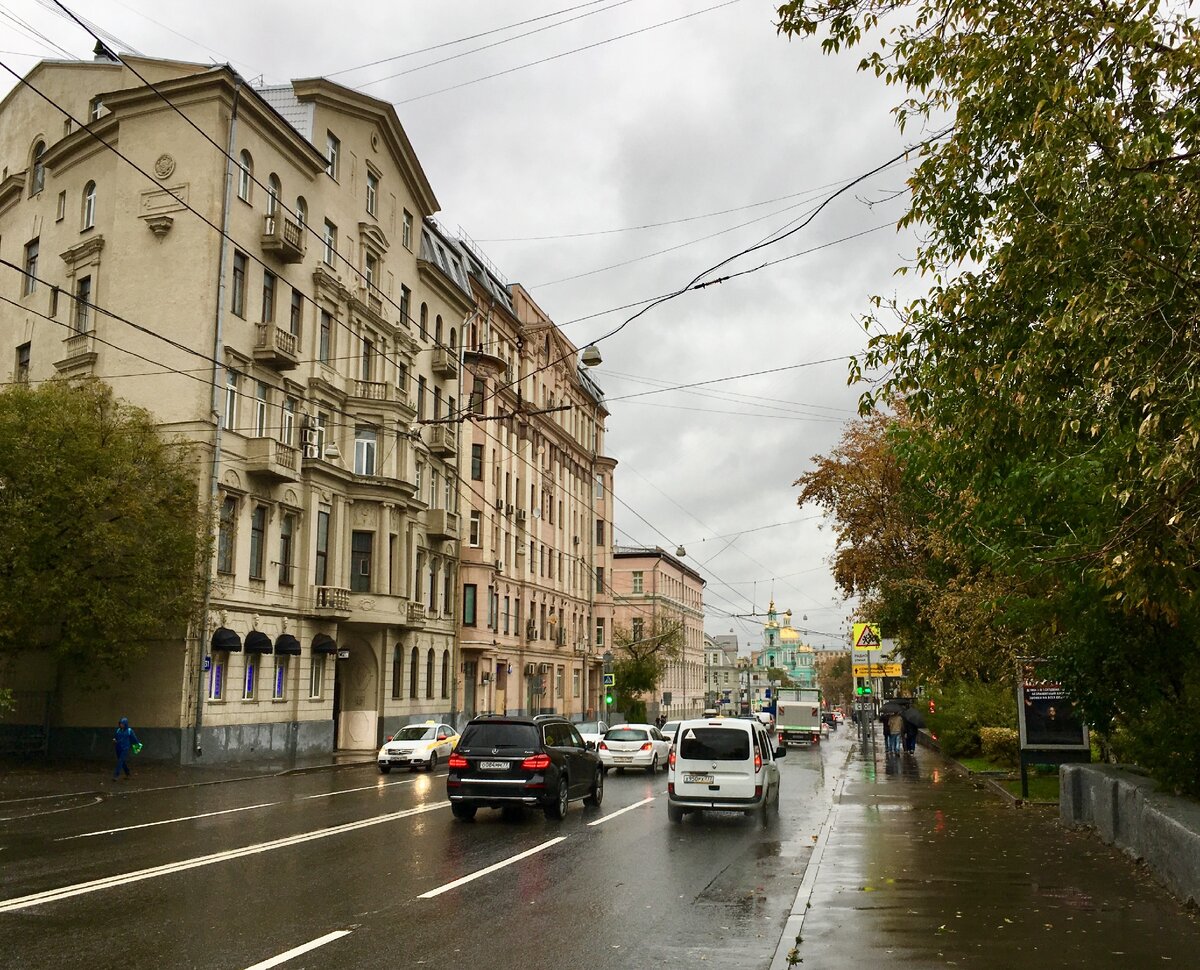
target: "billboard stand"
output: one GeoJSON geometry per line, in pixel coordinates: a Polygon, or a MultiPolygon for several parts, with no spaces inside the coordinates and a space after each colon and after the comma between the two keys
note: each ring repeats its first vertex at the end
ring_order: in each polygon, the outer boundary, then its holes
{"type": "Polygon", "coordinates": [[[1019,658],[1018,663],[1017,694],[1020,759],[1021,793],[1023,799],[1029,798],[1028,771],[1029,765],[1090,762],[1090,740],[1087,727],[1074,701],[1060,682],[1048,679],[1039,670],[1047,662],[1040,658],[1019,658]]]}

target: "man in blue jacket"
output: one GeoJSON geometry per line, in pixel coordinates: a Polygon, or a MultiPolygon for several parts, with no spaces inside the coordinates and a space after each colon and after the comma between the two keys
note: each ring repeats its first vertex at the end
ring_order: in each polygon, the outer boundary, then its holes
{"type": "Polygon", "coordinates": [[[128,764],[128,759],[133,745],[139,743],[137,736],[130,727],[127,717],[122,717],[114,736],[114,744],[116,760],[113,779],[117,781],[123,769],[125,777],[130,777],[131,773],[128,764]]]}

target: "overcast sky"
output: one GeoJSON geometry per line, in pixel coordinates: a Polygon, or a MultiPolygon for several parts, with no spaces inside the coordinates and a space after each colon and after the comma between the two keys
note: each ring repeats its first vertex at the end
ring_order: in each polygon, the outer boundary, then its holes
{"type": "MultiPolygon", "coordinates": [[[[248,78],[275,82],[321,74],[394,103],[443,208],[439,221],[470,236],[510,281],[521,282],[580,347],[612,330],[637,309],[595,314],[679,289],[703,270],[787,227],[840,184],[878,166],[920,135],[897,133],[889,110],[898,92],[855,70],[858,54],[822,57],[817,40],[791,41],[776,34],[771,0],[423,0],[335,4],[313,0],[93,0],[78,10],[129,48],[149,56],[229,62],[248,78]],[[439,48],[348,72],[354,67],[435,46],[439,48]]],[[[764,613],[771,593],[815,645],[831,645],[846,637],[851,606],[841,601],[831,577],[832,534],[815,509],[797,507],[793,481],[836,444],[860,392],[846,385],[847,356],[861,351],[865,339],[857,320],[872,293],[895,294],[894,269],[912,256],[913,240],[892,227],[902,211],[905,165],[874,176],[832,201],[805,229],[721,268],[718,276],[818,247],[824,248],[657,306],[599,345],[605,361],[594,373],[611,401],[607,451],[619,460],[616,476],[618,543],[687,548],[687,562],[706,577],[707,632],[736,632],[744,646],[761,640],[761,622],[720,615],[764,613]],[[779,372],[621,400],[660,387],[732,377],[775,368],[779,372]]],[[[89,58],[93,41],[40,0],[10,0],[5,9],[45,36],[36,39],[11,19],[0,20],[0,58],[24,74],[42,56],[62,57],[45,40],[89,58]]]]}

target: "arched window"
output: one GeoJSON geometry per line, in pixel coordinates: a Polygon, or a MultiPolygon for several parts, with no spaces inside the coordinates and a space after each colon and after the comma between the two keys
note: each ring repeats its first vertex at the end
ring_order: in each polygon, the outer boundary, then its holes
{"type": "Polygon", "coordinates": [[[269,220],[268,227],[268,231],[273,231],[274,227],[274,218],[276,215],[281,195],[281,183],[278,177],[275,173],[271,173],[268,180],[267,210],[266,214],[269,220]]]}
{"type": "Polygon", "coordinates": [[[85,230],[93,228],[95,224],[96,206],[96,185],[95,181],[90,181],[84,186],[83,195],[81,230],[85,230]]]}
{"type": "Polygon", "coordinates": [[[449,331],[449,345],[452,350],[457,350],[457,337],[455,328],[451,327],[449,331]]]}
{"type": "Polygon", "coordinates": [[[441,315],[439,313],[435,318],[435,324],[434,337],[435,343],[439,345],[442,343],[443,327],[443,323],[441,315]]]}
{"type": "Polygon", "coordinates": [[[36,195],[44,189],[45,175],[44,156],[46,151],[46,143],[39,139],[32,148],[31,167],[30,196],[36,195]]]}
{"type": "Polygon", "coordinates": [[[248,151],[243,150],[240,154],[239,169],[238,197],[247,202],[251,202],[251,190],[253,171],[253,164],[251,156],[248,151]]]}
{"type": "Polygon", "coordinates": [[[419,695],[418,688],[419,666],[419,654],[418,649],[415,645],[411,650],[410,660],[409,681],[409,697],[416,699],[419,695]]]}
{"type": "Polygon", "coordinates": [[[428,309],[427,304],[422,303],[420,308],[419,323],[419,331],[422,338],[427,337],[428,323],[428,309]]]}
{"type": "Polygon", "coordinates": [[[435,654],[433,648],[430,647],[427,654],[426,663],[426,698],[433,699],[434,674],[435,654]]]}
{"type": "Polygon", "coordinates": [[[392,699],[400,699],[402,696],[402,691],[403,683],[402,679],[403,665],[403,654],[401,644],[397,644],[394,648],[393,657],[392,686],[392,699]]]}
{"type": "Polygon", "coordinates": [[[306,200],[302,196],[297,198],[295,209],[297,220],[302,231],[307,224],[307,219],[308,213],[306,200]]]}
{"type": "Polygon", "coordinates": [[[445,699],[449,699],[449,680],[450,652],[444,649],[442,657],[441,684],[441,697],[445,699]]]}

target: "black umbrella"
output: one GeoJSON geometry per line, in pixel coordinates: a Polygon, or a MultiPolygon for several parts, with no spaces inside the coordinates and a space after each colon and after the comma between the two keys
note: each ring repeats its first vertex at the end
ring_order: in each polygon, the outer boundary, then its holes
{"type": "Polygon", "coordinates": [[[887,715],[901,713],[905,710],[905,705],[898,701],[894,700],[886,701],[881,707],[879,712],[883,715],[887,715]]]}
{"type": "Polygon", "coordinates": [[[925,719],[921,711],[914,706],[910,706],[902,712],[903,719],[909,724],[917,728],[924,728],[926,725],[925,719]]]}

